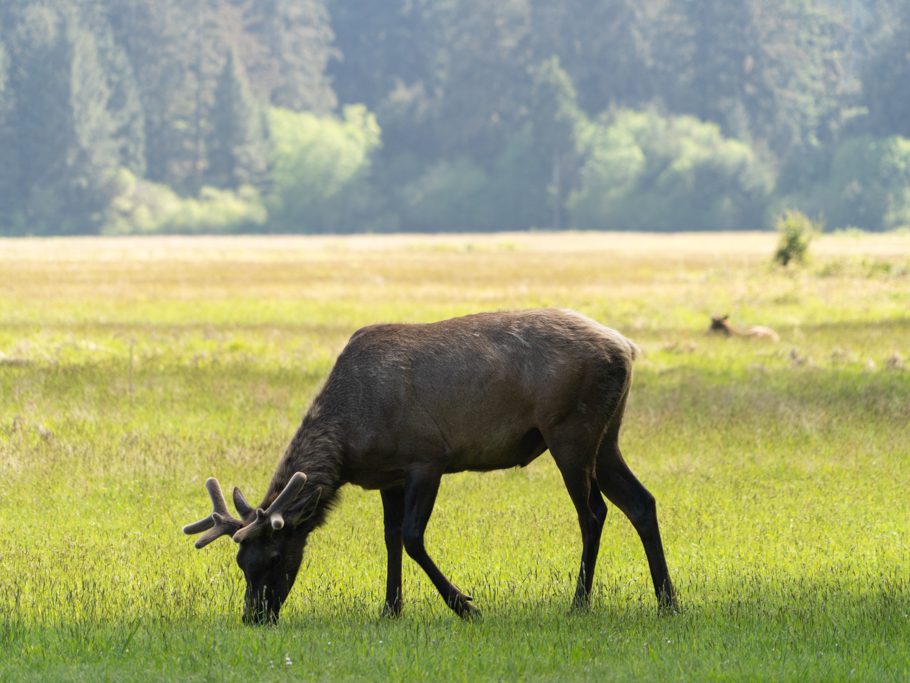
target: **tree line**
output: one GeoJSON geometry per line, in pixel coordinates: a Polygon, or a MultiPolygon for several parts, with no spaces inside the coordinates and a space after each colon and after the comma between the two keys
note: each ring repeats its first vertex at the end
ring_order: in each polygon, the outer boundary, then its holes
{"type": "Polygon", "coordinates": [[[795,208],[823,218],[829,226],[886,230],[910,223],[910,0],[388,0],[196,0],[4,0],[0,16],[0,234],[262,231],[473,230],[548,228],[675,230],[762,228],[782,209],[795,208]]]}

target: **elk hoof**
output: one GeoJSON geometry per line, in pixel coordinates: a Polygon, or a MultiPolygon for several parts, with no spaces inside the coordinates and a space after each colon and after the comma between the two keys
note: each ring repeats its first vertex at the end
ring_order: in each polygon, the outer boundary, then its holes
{"type": "Polygon", "coordinates": [[[478,621],[482,619],[482,615],[481,610],[468,601],[458,612],[459,616],[466,621],[478,621]]]}
{"type": "Polygon", "coordinates": [[[662,594],[658,602],[658,613],[662,616],[669,616],[681,613],[681,608],[674,592],[671,594],[662,594]]]}
{"type": "Polygon", "coordinates": [[[482,619],[482,612],[473,604],[471,596],[460,596],[452,606],[453,610],[465,621],[474,621],[482,619]]]}
{"type": "Polygon", "coordinates": [[[402,609],[402,607],[400,603],[393,604],[385,603],[380,612],[380,617],[384,619],[392,619],[400,617],[402,609]]]}
{"type": "Polygon", "coordinates": [[[572,605],[572,609],[576,611],[582,611],[587,610],[590,606],[590,596],[586,593],[576,593],[573,599],[572,605]]]}

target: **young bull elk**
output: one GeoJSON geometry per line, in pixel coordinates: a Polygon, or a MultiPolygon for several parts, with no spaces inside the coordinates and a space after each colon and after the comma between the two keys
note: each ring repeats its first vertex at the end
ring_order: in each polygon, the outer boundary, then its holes
{"type": "Polygon", "coordinates": [[[780,342],[780,337],[772,328],[764,326],[752,326],[745,329],[741,329],[732,325],[729,321],[729,315],[711,317],[711,324],[708,330],[709,333],[720,333],[726,336],[754,337],[755,338],[767,339],[774,342],[780,342]]]}
{"type": "Polygon", "coordinates": [[[183,528],[187,535],[207,531],[195,544],[198,549],[226,534],[239,544],[237,561],[247,579],[243,617],[246,623],[274,622],[294,583],[309,534],[322,523],[340,488],[345,482],[380,491],[383,505],[387,556],[385,615],[399,615],[402,605],[402,547],[421,566],[451,609],[466,619],[478,613],[470,597],[453,585],[436,566],[424,547],[424,536],[443,474],[464,471],[486,471],[526,465],[549,448],[577,511],[584,546],[573,605],[587,605],[607,509],[601,492],[631,520],[643,543],[660,608],[676,609],[677,601],[668,573],[659,532],[654,499],[628,468],[619,450],[619,432],[630,387],[635,345],[617,332],[571,311],[538,310],[522,312],[483,313],[430,324],[390,324],[365,327],[351,337],[280,461],[262,503],[254,509],[236,487],[232,495],[240,520],[230,515],[217,479],[205,482],[215,509],[209,517],[183,528]]]}

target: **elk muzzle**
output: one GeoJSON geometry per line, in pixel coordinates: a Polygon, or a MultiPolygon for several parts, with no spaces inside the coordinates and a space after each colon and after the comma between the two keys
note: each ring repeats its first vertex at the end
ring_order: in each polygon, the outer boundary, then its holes
{"type": "Polygon", "coordinates": [[[278,622],[280,609],[283,602],[274,590],[266,586],[254,588],[248,585],[245,595],[242,622],[247,625],[273,625],[278,622]]]}

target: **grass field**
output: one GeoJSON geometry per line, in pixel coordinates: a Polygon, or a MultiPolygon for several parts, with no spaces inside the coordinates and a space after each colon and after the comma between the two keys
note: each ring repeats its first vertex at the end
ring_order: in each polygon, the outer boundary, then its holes
{"type": "Polygon", "coordinates": [[[0,241],[0,680],[344,680],[675,680],[679,679],[908,680],[910,669],[910,236],[828,236],[812,244],[813,262],[791,273],[770,268],[773,234],[683,235],[532,234],[440,237],[242,238],[0,241]],[[428,532],[427,547],[444,571],[483,608],[483,621],[464,624],[450,613],[416,565],[405,560],[405,612],[399,620],[380,620],[385,563],[379,494],[346,487],[338,508],[310,541],[301,575],[276,628],[247,628],[239,623],[243,581],[228,540],[196,552],[180,527],[210,511],[203,483],[210,474],[258,499],[300,417],[353,329],[375,321],[429,321],[476,310],[546,306],[572,307],[626,333],[643,348],[623,433],[624,455],[656,498],[668,560],[684,609],[678,616],[658,617],[643,551],[631,525],[612,506],[605,528],[592,608],[579,614],[569,610],[581,547],[574,511],[549,455],[523,470],[446,476],[428,532]],[[781,343],[707,337],[708,314],[728,312],[735,323],[773,325],[781,343]]]}

